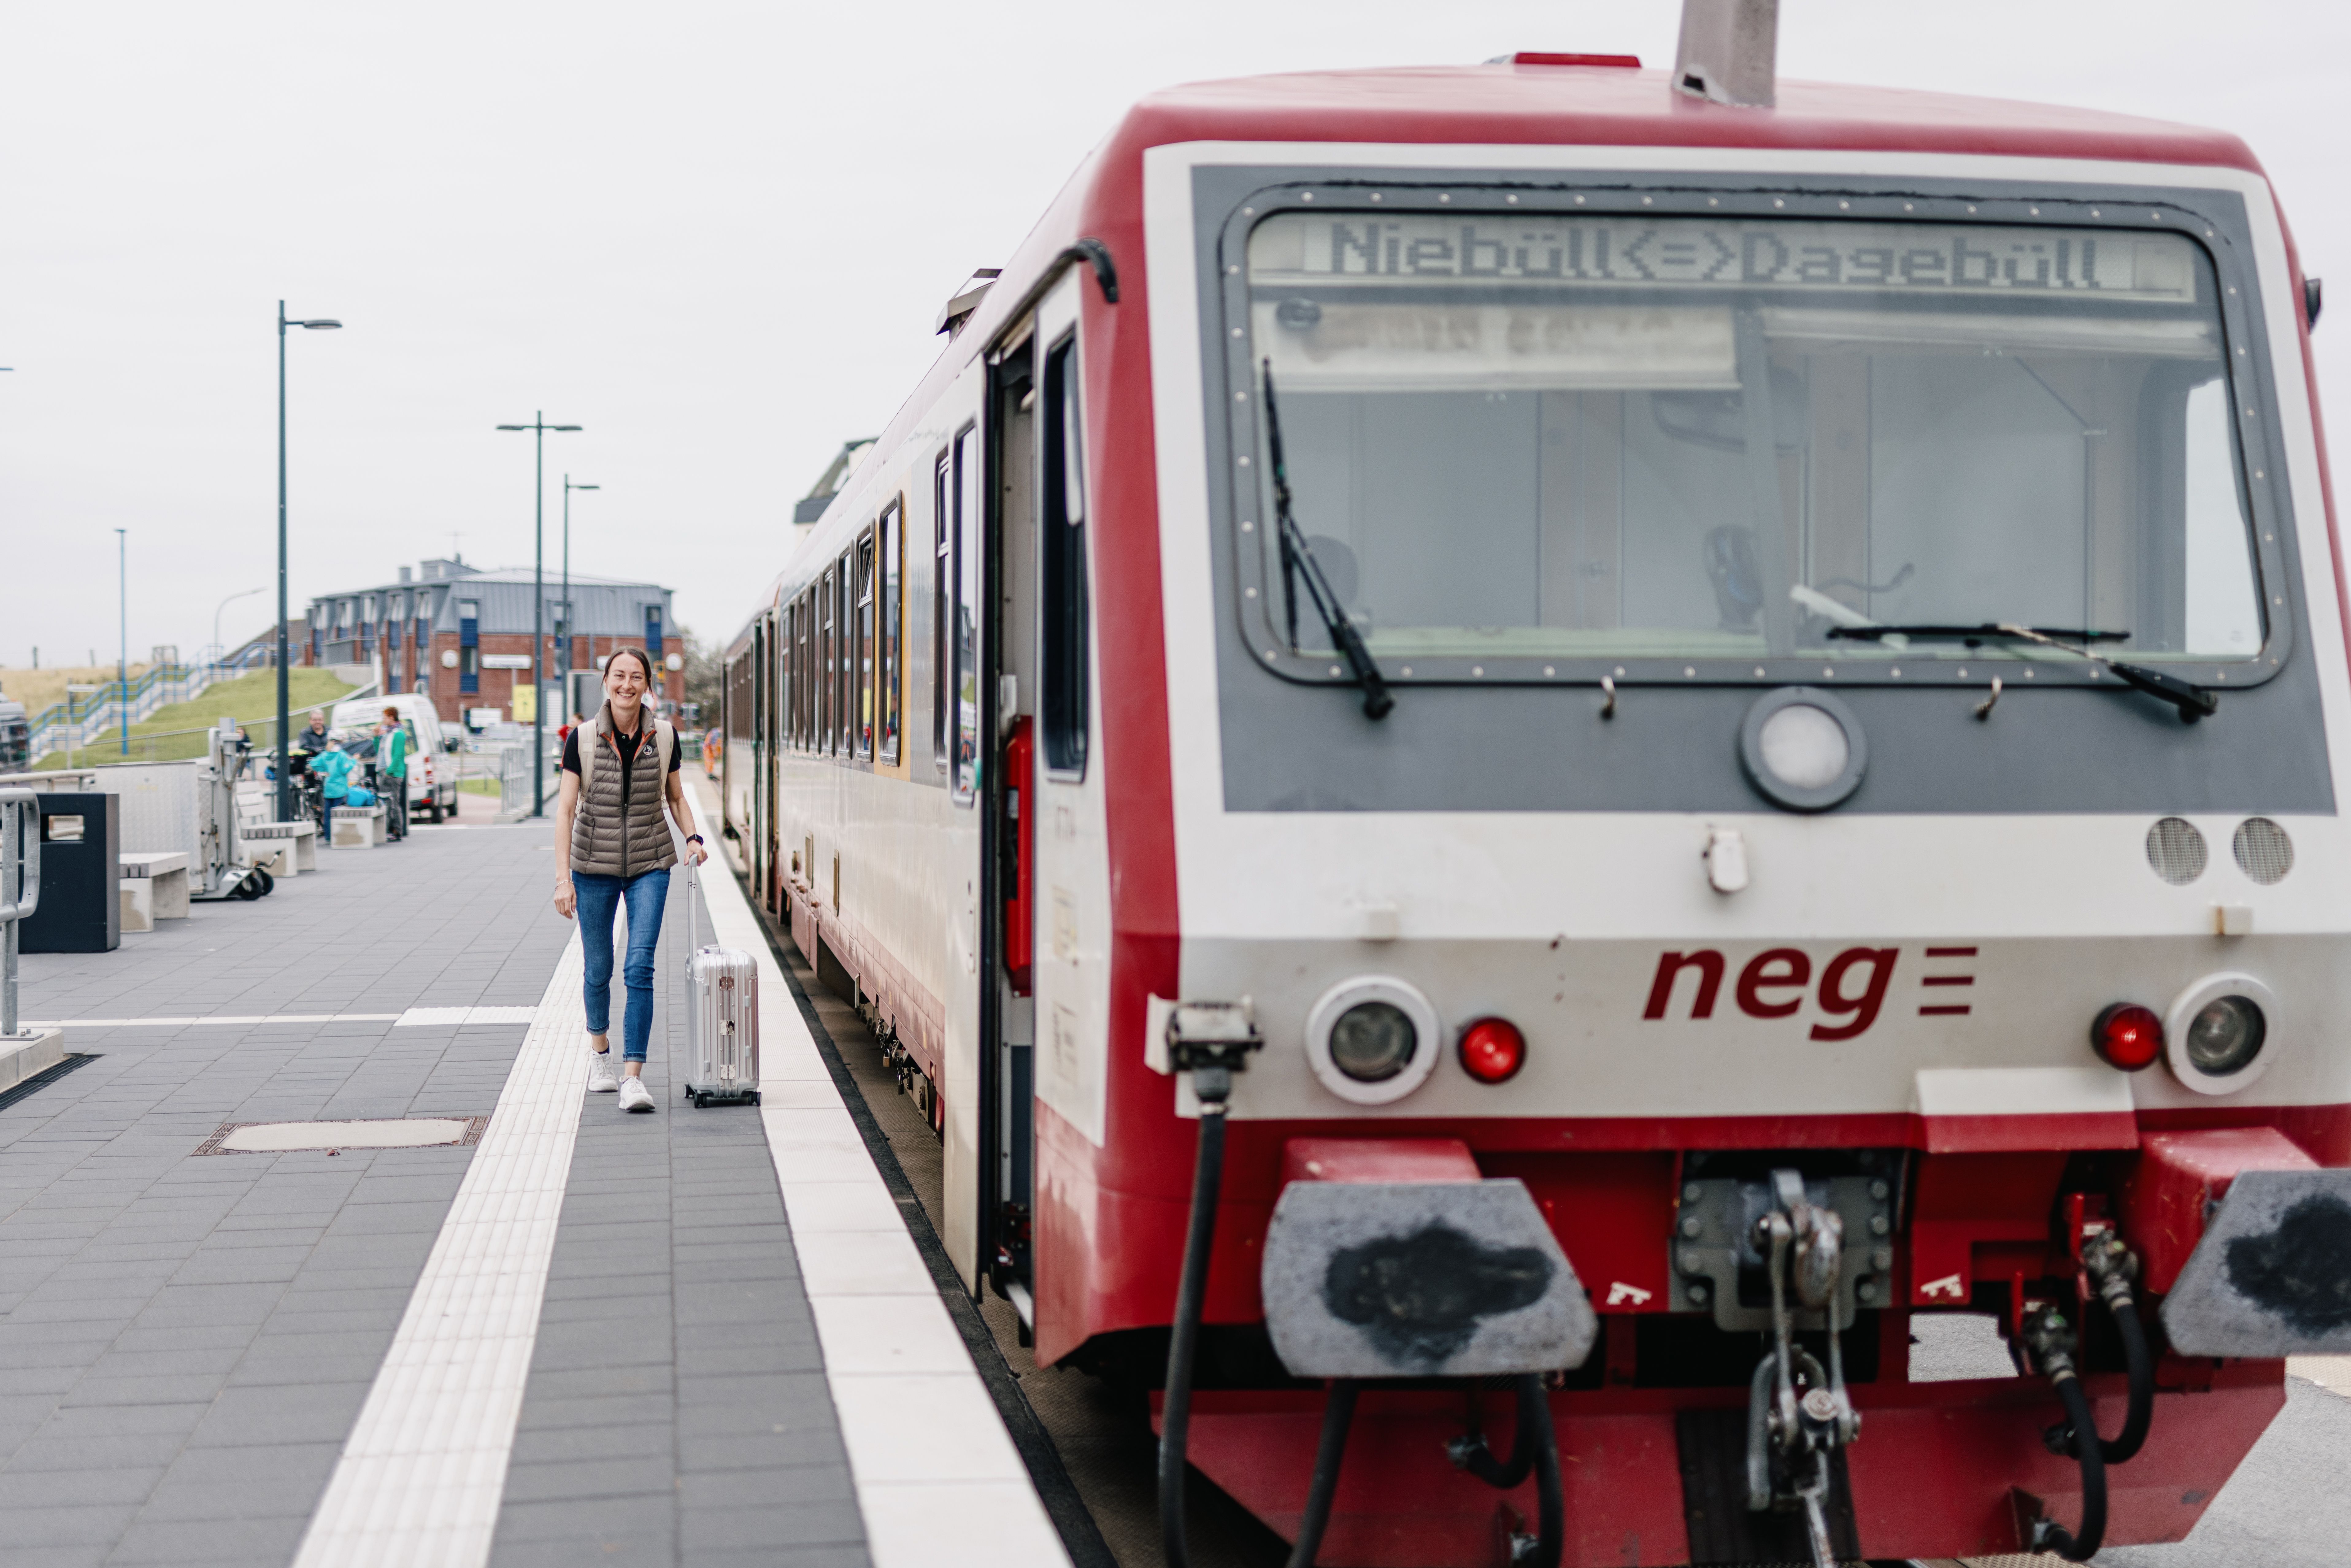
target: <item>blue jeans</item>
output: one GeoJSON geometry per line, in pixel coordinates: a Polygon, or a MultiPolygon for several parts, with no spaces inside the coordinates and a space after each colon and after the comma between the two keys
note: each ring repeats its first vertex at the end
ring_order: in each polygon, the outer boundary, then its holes
{"type": "Polygon", "coordinates": [[[573,874],[584,961],[584,1002],[587,1028],[591,1034],[607,1034],[610,1022],[610,989],[613,966],[613,923],[622,904],[626,902],[628,946],[622,968],[626,997],[623,1027],[625,1061],[645,1061],[652,1022],[656,946],[665,906],[669,872],[663,868],[625,879],[615,875],[580,873],[573,874]]]}

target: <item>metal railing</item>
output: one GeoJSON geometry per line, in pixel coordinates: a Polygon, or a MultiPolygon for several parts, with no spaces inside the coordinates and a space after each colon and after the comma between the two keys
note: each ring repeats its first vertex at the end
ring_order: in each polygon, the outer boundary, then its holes
{"type": "Polygon", "coordinates": [[[195,696],[213,683],[247,673],[232,665],[212,664],[153,666],[128,682],[109,681],[84,687],[69,688],[67,699],[42,711],[29,720],[31,755],[36,758],[56,750],[95,744],[104,730],[120,726],[125,706],[133,724],[161,707],[195,696]]]}
{"type": "Polygon", "coordinates": [[[40,887],[40,820],[37,792],[26,789],[0,789],[0,1039],[19,1037],[18,983],[19,928],[22,921],[37,912],[40,887]]]}

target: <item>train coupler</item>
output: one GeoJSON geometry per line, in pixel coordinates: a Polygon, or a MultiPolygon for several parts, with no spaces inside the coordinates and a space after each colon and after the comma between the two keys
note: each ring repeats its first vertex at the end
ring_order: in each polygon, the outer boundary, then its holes
{"type": "Polygon", "coordinates": [[[1843,1223],[1836,1211],[1810,1202],[1802,1173],[1782,1168],[1770,1173],[1772,1207],[1754,1223],[1753,1242],[1768,1258],[1773,1347],[1758,1364],[1750,1383],[1747,1458],[1749,1511],[1801,1512],[1816,1568],[1832,1568],[1850,1555],[1832,1536],[1829,1500],[1837,1451],[1858,1438],[1862,1420],[1852,1403],[1844,1379],[1841,1336],[1832,1307],[1843,1264],[1843,1223]],[[1828,1369],[1794,1341],[1798,1304],[1827,1317],[1828,1369]]]}

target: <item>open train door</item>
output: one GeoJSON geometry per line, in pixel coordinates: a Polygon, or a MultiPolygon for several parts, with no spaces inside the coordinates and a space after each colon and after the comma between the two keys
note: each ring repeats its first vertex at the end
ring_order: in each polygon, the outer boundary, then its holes
{"type": "Polygon", "coordinates": [[[991,781],[986,827],[987,908],[996,911],[986,1004],[983,1117],[989,1139],[985,1203],[989,1278],[1033,1329],[1029,1252],[1039,1103],[1088,1138],[1102,1138],[1104,1083],[1100,1050],[1108,1014],[1108,879],[1094,691],[1078,329],[1081,271],[1066,271],[991,354],[990,408],[994,423],[991,536],[998,567],[991,727],[999,763],[991,781]]]}

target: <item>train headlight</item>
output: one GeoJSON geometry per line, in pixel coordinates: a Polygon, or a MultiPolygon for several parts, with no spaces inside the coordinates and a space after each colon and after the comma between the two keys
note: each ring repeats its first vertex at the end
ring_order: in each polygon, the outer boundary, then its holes
{"type": "Polygon", "coordinates": [[[1829,693],[1808,687],[1786,687],[1765,694],[1750,706],[1740,728],[1740,747],[1743,767],[1757,789],[1776,804],[1792,810],[1820,811],[1840,804],[1858,788],[1866,764],[1866,746],[1857,719],[1841,700],[1829,693]]]}
{"type": "Polygon", "coordinates": [[[2245,997],[2231,994],[2206,1003],[2190,1020],[2184,1043],[2187,1058],[2201,1071],[2217,1076],[2233,1075],[2251,1064],[2260,1052],[2266,1036],[2266,1018],[2258,1005],[2245,997]]]}
{"type": "Polygon", "coordinates": [[[2199,1092],[2214,1095],[2232,1093],[2255,1082],[2274,1058],[2271,1030],[2278,1011],[2275,995],[2260,980],[2240,972],[2211,976],[2187,988],[2172,1004],[2166,1018],[2167,1063],[2182,1084],[2199,1092]]]}
{"type": "Polygon", "coordinates": [[[2136,1072],[2154,1063],[2163,1055],[2165,1042],[2162,1020],[2151,1009],[2134,1004],[2116,1003],[2103,1010],[2092,1027],[2092,1044],[2101,1059],[2118,1070],[2136,1072]]]}
{"type": "Polygon", "coordinates": [[[1334,1065],[1348,1077],[1361,1082],[1382,1082],[1397,1075],[1410,1063],[1418,1043],[1417,1032],[1407,1014],[1389,1002],[1374,1000],[1358,1003],[1343,1013],[1332,1025],[1330,1050],[1334,1065]]]}
{"type": "Polygon", "coordinates": [[[1348,979],[1327,991],[1309,1013],[1305,1040],[1310,1063],[1321,1083],[1339,1097],[1359,1104],[1389,1103],[1410,1093],[1427,1079],[1440,1052],[1440,1029],[1435,1009],[1417,988],[1394,977],[1375,976],[1348,979]]]}

